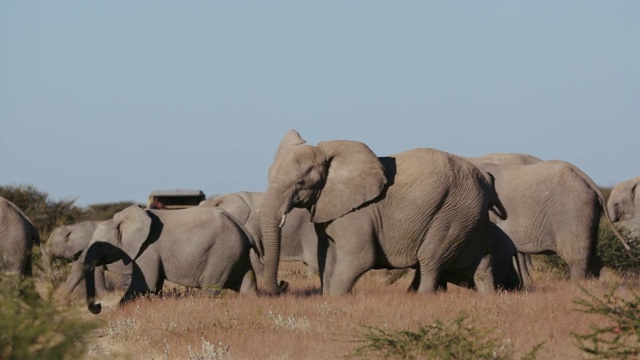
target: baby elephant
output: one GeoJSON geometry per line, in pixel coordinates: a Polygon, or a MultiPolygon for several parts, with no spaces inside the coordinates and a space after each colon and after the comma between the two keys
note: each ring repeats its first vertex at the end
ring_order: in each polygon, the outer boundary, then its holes
{"type": "Polygon", "coordinates": [[[88,309],[96,315],[102,310],[100,304],[95,302],[94,270],[96,266],[118,262],[131,266],[132,272],[131,283],[120,303],[126,302],[141,294],[160,293],[164,280],[188,287],[204,288],[216,292],[222,289],[229,289],[242,293],[257,294],[255,275],[250,262],[249,251],[252,246],[259,254],[263,254],[261,245],[253,243],[253,239],[247,235],[241,224],[222,209],[211,207],[196,207],[179,210],[146,210],[134,205],[123,210],[98,226],[84,255],[85,278],[88,309]]]}
{"type": "MultiPolygon", "coordinates": [[[[53,260],[60,259],[73,259],[71,269],[64,284],[57,290],[60,296],[68,297],[83,279],[83,262],[81,258],[82,252],[87,248],[92,237],[93,233],[101,221],[84,221],[76,223],[60,226],[54,229],[45,244],[46,256],[42,256],[41,258],[44,269],[50,269],[53,260]]],[[[104,267],[102,266],[97,269],[95,282],[99,293],[106,293],[104,267]]]]}

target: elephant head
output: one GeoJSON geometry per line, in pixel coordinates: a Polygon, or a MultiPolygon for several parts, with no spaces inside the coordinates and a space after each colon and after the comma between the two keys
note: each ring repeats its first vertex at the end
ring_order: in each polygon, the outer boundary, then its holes
{"type": "Polygon", "coordinates": [[[613,222],[630,220],[640,216],[640,195],[637,195],[640,191],[636,191],[640,182],[640,176],[635,178],[624,181],[614,186],[610,194],[607,204],[608,210],[613,222]]]}
{"type": "Polygon", "coordinates": [[[60,226],[53,230],[47,241],[44,249],[47,255],[42,257],[43,265],[47,268],[53,259],[59,258],[74,259],[79,257],[82,252],[88,245],[91,239],[93,232],[100,222],[98,221],[84,221],[74,224],[60,226]]]}
{"type": "Polygon", "coordinates": [[[264,247],[264,284],[267,292],[276,293],[284,290],[286,283],[277,284],[277,273],[279,261],[281,238],[281,229],[286,220],[286,215],[295,207],[308,209],[311,214],[311,221],[315,223],[327,223],[346,214],[379,196],[387,184],[385,168],[376,155],[364,143],[342,140],[321,142],[316,146],[308,145],[295,130],[290,130],[280,143],[269,171],[268,185],[261,206],[261,223],[264,247]]]}
{"type": "Polygon", "coordinates": [[[94,233],[84,259],[84,277],[86,284],[87,303],[90,311],[95,314],[100,313],[100,304],[95,304],[95,293],[94,272],[96,266],[122,261],[125,265],[129,264],[137,258],[143,245],[147,240],[151,232],[152,220],[145,210],[137,206],[133,205],[115,214],[112,219],[104,222],[98,226],[94,233]]]}

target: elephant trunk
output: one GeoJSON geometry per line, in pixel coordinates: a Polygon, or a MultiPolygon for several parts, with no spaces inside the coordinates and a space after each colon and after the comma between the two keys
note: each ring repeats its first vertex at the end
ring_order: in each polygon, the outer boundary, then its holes
{"type": "Polygon", "coordinates": [[[266,293],[277,294],[285,290],[288,284],[284,281],[278,284],[277,279],[277,275],[280,257],[281,239],[281,228],[286,217],[288,198],[280,191],[269,190],[265,195],[261,207],[261,227],[263,240],[264,252],[263,262],[264,264],[264,272],[263,276],[265,289],[266,293]]]}
{"type": "Polygon", "coordinates": [[[44,271],[49,280],[52,287],[54,286],[54,278],[52,268],[53,259],[53,255],[51,249],[48,249],[48,243],[44,244],[40,247],[42,253],[41,260],[41,264],[44,271]]]}
{"type": "Polygon", "coordinates": [[[91,313],[95,314],[99,314],[101,311],[101,307],[100,303],[95,302],[96,295],[95,282],[95,277],[94,273],[98,261],[97,261],[95,253],[90,248],[86,255],[84,262],[84,277],[86,289],[86,296],[88,308],[91,313]]]}
{"type": "Polygon", "coordinates": [[[619,222],[621,219],[621,215],[619,211],[618,210],[618,204],[611,201],[607,204],[607,206],[608,212],[613,223],[619,222]]]}

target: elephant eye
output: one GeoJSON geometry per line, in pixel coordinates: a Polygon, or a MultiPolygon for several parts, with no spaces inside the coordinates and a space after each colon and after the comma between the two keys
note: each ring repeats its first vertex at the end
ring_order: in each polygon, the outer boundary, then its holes
{"type": "Polygon", "coordinates": [[[121,237],[121,232],[120,225],[119,225],[117,227],[116,225],[115,233],[116,231],[116,236],[119,240],[121,237]]]}

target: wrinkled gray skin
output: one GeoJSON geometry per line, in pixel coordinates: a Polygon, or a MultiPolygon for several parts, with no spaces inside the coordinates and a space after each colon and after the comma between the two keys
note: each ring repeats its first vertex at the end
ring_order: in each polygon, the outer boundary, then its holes
{"type": "Polygon", "coordinates": [[[16,281],[23,277],[32,275],[32,251],[34,244],[40,247],[40,239],[38,231],[29,218],[25,215],[23,211],[10,201],[0,196],[0,271],[4,274],[11,276],[17,276],[16,281]]]}
{"type": "MultiPolygon", "coordinates": [[[[73,259],[70,271],[65,282],[58,290],[61,296],[69,296],[80,282],[82,282],[84,274],[83,269],[83,262],[80,257],[83,251],[88,247],[94,231],[102,221],[84,221],[78,223],[61,226],[53,230],[51,234],[45,243],[45,248],[48,256],[42,256],[43,265],[45,269],[49,268],[53,260],[60,259],[73,259]]],[[[95,274],[95,282],[98,293],[101,294],[106,292],[104,271],[106,266],[99,266],[95,274]]]]}
{"type": "Polygon", "coordinates": [[[318,259],[323,295],[339,295],[348,293],[362,274],[371,269],[418,268],[411,289],[424,293],[436,291],[444,272],[464,271],[473,266],[474,281],[479,291],[493,291],[490,245],[487,237],[489,229],[489,209],[498,198],[489,194],[491,186],[476,167],[459,157],[433,149],[415,149],[380,159],[363,143],[352,141],[325,141],[315,146],[307,145],[294,129],[285,135],[279,146],[270,169],[267,189],[261,207],[261,226],[265,249],[264,264],[264,285],[267,292],[278,293],[287,287],[285,282],[277,283],[277,273],[280,254],[282,227],[286,222],[286,217],[294,207],[309,209],[318,237],[318,259]]]}
{"type": "Polygon", "coordinates": [[[640,239],[640,218],[633,218],[635,219],[631,219],[617,222],[615,224],[618,228],[622,228],[625,229],[632,238],[636,238],[640,239]]]}
{"type": "MultiPolygon", "coordinates": [[[[527,254],[557,254],[569,264],[571,280],[578,280],[593,275],[598,275],[601,265],[596,255],[598,231],[601,215],[612,225],[602,194],[593,181],[577,167],[569,163],[557,160],[532,162],[525,165],[520,165],[507,162],[500,164],[494,157],[467,158],[481,169],[492,174],[495,178],[495,188],[509,215],[507,220],[491,218],[512,240],[518,251],[518,261],[522,276],[523,285],[528,286],[532,283],[527,263],[527,254]]],[[[629,249],[627,244],[612,226],[625,248],[629,249]]],[[[520,153],[506,159],[514,160],[520,153]]]]}
{"type": "Polygon", "coordinates": [[[100,224],[94,233],[84,258],[87,299],[89,310],[95,314],[100,313],[101,305],[95,303],[95,288],[93,272],[96,266],[117,262],[121,262],[132,267],[132,276],[130,285],[120,303],[128,301],[141,294],[160,293],[165,280],[188,287],[202,288],[215,293],[223,289],[229,289],[242,293],[257,294],[255,274],[249,260],[249,250],[252,246],[262,255],[262,247],[258,244],[253,243],[240,223],[228,213],[215,207],[195,207],[178,210],[146,210],[134,205],[116,213],[112,219],[100,224]]]}
{"type": "MultiPolygon", "coordinates": [[[[516,256],[517,252],[515,246],[509,237],[496,225],[491,222],[489,236],[491,242],[493,266],[492,271],[494,282],[494,286],[496,290],[518,290],[522,288],[521,276],[516,256]]],[[[471,271],[449,272],[445,271],[439,287],[446,288],[447,282],[471,288],[476,288],[474,280],[474,275],[471,271]]],[[[406,274],[410,272],[410,269],[397,269],[388,271],[387,276],[387,283],[392,284],[406,274]]]]}
{"type": "MultiPolygon", "coordinates": [[[[317,259],[317,236],[309,212],[305,209],[294,208],[287,216],[287,221],[282,228],[281,233],[280,261],[287,262],[301,261],[306,265],[310,274],[315,275],[319,274],[317,259]]],[[[201,202],[199,206],[218,206],[229,212],[244,225],[250,235],[262,242],[262,237],[259,208],[264,196],[264,192],[248,192],[245,191],[220,195],[201,202]]],[[[255,252],[251,251],[251,257],[252,265],[257,275],[262,276],[264,270],[262,260],[255,256],[255,252]]]]}
{"type": "Polygon", "coordinates": [[[624,221],[634,219],[640,219],[640,185],[640,176],[619,183],[614,186],[609,196],[607,206],[613,222],[624,221]]]}

